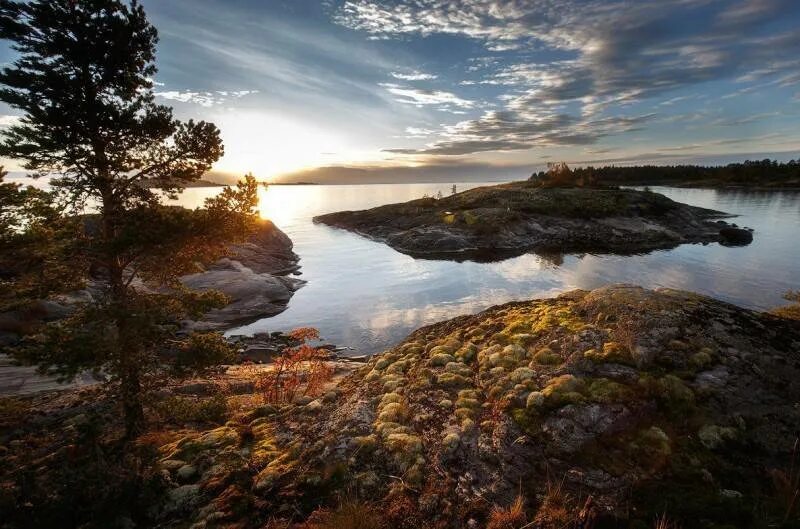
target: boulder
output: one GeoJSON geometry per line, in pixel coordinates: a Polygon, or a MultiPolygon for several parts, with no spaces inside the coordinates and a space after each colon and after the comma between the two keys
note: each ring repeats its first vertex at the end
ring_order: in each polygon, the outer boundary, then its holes
{"type": "Polygon", "coordinates": [[[727,246],[744,246],[750,244],[753,240],[753,235],[751,231],[746,229],[735,227],[725,227],[719,230],[719,234],[721,239],[720,244],[727,246]]]}

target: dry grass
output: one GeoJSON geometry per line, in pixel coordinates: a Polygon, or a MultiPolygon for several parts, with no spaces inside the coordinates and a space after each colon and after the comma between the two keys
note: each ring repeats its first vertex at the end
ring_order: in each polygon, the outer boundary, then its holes
{"type": "Polygon", "coordinates": [[[175,430],[152,430],[154,431],[149,431],[139,436],[136,442],[138,446],[150,446],[155,448],[159,448],[175,441],[185,435],[185,431],[175,430]]]}
{"type": "Polygon", "coordinates": [[[527,524],[527,519],[524,507],[524,500],[521,495],[518,495],[513,503],[507,508],[494,507],[489,517],[486,529],[519,529],[527,524]]]}
{"type": "Polygon", "coordinates": [[[378,513],[370,506],[354,501],[345,501],[334,511],[320,509],[311,515],[308,521],[301,526],[302,529],[381,529],[382,525],[382,520],[378,513]]]}
{"type": "Polygon", "coordinates": [[[664,514],[657,519],[654,525],[654,529],[679,529],[679,526],[675,523],[671,521],[667,518],[666,514],[664,514]]]}
{"type": "Polygon", "coordinates": [[[791,455],[786,469],[777,469],[772,471],[772,477],[778,503],[783,510],[783,522],[785,523],[794,518],[800,517],[800,462],[798,462],[798,452],[800,449],[800,438],[795,440],[791,455]]]}
{"type": "Polygon", "coordinates": [[[573,527],[576,519],[573,498],[563,488],[563,480],[556,484],[549,480],[547,487],[547,491],[534,519],[534,526],[541,529],[561,529],[573,527]]]}

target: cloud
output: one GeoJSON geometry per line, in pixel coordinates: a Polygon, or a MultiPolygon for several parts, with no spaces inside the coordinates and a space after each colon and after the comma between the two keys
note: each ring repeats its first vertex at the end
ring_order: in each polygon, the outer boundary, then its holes
{"type": "MultiPolygon", "coordinates": [[[[661,104],[666,107],[691,96],[685,92],[704,84],[720,80],[765,86],[792,86],[800,82],[800,33],[780,23],[800,14],[800,3],[795,0],[668,0],[641,2],[614,0],[517,0],[503,3],[496,0],[420,0],[399,3],[387,0],[348,0],[335,12],[335,22],[380,38],[398,38],[410,36],[451,35],[475,40],[504,59],[498,61],[494,56],[475,58],[466,69],[481,78],[462,81],[461,86],[492,85],[507,90],[499,99],[506,106],[501,112],[487,112],[478,118],[441,129],[439,140],[421,149],[388,149],[397,154],[464,154],[494,150],[518,150],[541,146],[590,144],[605,136],[638,130],[654,116],[627,115],[626,108],[680,90],[685,93],[661,104]],[[547,59],[531,61],[532,52],[547,51],[547,59]]],[[[730,96],[754,92],[759,87],[743,86],[730,96]]]]}
{"type": "Polygon", "coordinates": [[[778,112],[766,112],[738,118],[724,118],[712,121],[710,125],[731,127],[729,126],[738,126],[756,122],[773,117],[779,116],[782,114],[778,112]]]}
{"type": "Polygon", "coordinates": [[[439,77],[436,75],[421,72],[416,70],[409,73],[391,72],[390,75],[396,79],[408,81],[435,80],[439,77]]]}
{"type": "Polygon", "coordinates": [[[18,124],[20,121],[20,116],[10,115],[0,115],[0,127],[7,127],[18,124]]]}
{"type": "MultiPolygon", "coordinates": [[[[695,151],[711,147],[731,145],[762,143],[769,140],[784,138],[784,134],[774,133],[754,137],[742,138],[728,138],[713,140],[691,144],[659,148],[658,152],[678,152],[695,151]]],[[[779,145],[785,142],[778,142],[779,145]]]]}
{"type": "Polygon", "coordinates": [[[436,133],[436,131],[431,129],[415,127],[406,127],[405,131],[406,133],[405,138],[425,138],[430,136],[436,133]]]}
{"type": "Polygon", "coordinates": [[[231,91],[198,92],[192,91],[174,91],[155,92],[155,96],[163,99],[185,103],[191,103],[206,107],[210,107],[222,105],[233,99],[238,99],[249,95],[258,93],[258,91],[251,90],[231,91]]]}
{"type": "Polygon", "coordinates": [[[436,90],[422,89],[411,87],[407,87],[392,83],[380,83],[380,86],[384,88],[393,95],[397,96],[396,101],[420,107],[431,105],[451,105],[462,108],[473,108],[474,102],[463,99],[450,92],[436,90]]]}

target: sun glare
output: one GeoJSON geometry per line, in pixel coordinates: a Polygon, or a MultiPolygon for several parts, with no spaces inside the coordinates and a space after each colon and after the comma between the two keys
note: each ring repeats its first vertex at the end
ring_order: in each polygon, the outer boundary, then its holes
{"type": "Polygon", "coordinates": [[[330,163],[347,147],[341,137],[310,124],[283,116],[255,111],[249,112],[235,111],[221,114],[214,119],[222,134],[226,149],[225,155],[215,168],[221,171],[239,174],[253,172],[259,180],[267,180],[277,175],[330,163]]]}

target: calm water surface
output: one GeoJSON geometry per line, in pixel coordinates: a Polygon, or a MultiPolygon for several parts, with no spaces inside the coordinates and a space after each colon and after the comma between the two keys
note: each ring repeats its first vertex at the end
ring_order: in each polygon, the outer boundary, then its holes
{"type": "MultiPolygon", "coordinates": [[[[577,288],[589,289],[611,283],[625,282],[650,287],[672,287],[700,292],[750,308],[765,309],[782,304],[781,294],[791,288],[800,288],[800,193],[653,188],[677,201],[741,215],[731,221],[755,229],[754,242],[745,248],[727,248],[717,244],[691,245],[634,256],[592,255],[541,256],[529,254],[496,263],[483,264],[413,259],[384,245],[347,232],[311,223],[312,216],[334,211],[360,209],[451,191],[449,184],[394,184],[390,185],[275,186],[262,190],[261,213],[272,220],[293,239],[307,285],[295,293],[285,313],[231,331],[231,334],[247,334],[306,326],[317,327],[328,341],[353,348],[359,354],[376,352],[390,347],[420,326],[467,313],[473,313],[505,301],[555,296],[561,292],[577,288]]],[[[180,202],[195,206],[213,189],[189,189],[180,202]]],[[[459,192],[482,184],[458,184],[459,192]]]]}

